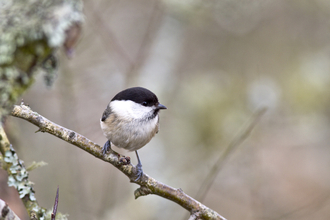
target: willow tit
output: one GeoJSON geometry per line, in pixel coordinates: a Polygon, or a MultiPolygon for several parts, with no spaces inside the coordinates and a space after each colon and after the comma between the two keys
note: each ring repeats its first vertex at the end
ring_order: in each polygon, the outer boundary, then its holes
{"type": "Polygon", "coordinates": [[[137,150],[141,148],[147,144],[159,130],[159,110],[167,108],[164,105],[160,104],[156,95],[147,89],[140,87],[134,87],[122,91],[115,95],[106,108],[100,120],[100,123],[103,133],[108,140],[104,145],[102,149],[102,153],[105,154],[111,149],[111,144],[129,151],[135,151],[138,160],[137,169],[137,181],[143,174],[142,166],[137,150]]]}

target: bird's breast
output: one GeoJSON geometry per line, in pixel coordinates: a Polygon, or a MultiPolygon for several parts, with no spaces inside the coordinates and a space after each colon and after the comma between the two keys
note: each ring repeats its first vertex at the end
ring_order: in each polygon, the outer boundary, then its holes
{"type": "Polygon", "coordinates": [[[158,116],[152,119],[147,121],[131,120],[132,121],[124,120],[119,120],[116,116],[110,115],[105,121],[101,121],[101,127],[105,136],[116,146],[120,148],[123,148],[130,151],[134,151],[139,149],[146,145],[158,131],[159,127],[159,121],[158,116]]]}

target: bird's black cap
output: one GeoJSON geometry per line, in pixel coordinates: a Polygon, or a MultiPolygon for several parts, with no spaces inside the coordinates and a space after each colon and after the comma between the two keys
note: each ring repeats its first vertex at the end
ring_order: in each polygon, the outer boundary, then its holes
{"type": "Polygon", "coordinates": [[[146,106],[152,106],[157,105],[159,104],[157,96],[152,92],[150,90],[140,87],[131,87],[133,88],[129,88],[120,92],[116,95],[114,97],[111,101],[119,100],[117,101],[124,100],[130,100],[143,105],[146,106]]]}

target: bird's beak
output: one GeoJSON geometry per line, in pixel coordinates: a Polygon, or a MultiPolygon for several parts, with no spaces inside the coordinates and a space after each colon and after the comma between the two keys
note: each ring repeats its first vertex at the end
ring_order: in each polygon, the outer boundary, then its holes
{"type": "Polygon", "coordinates": [[[156,107],[156,109],[167,109],[167,107],[159,103],[156,107]]]}

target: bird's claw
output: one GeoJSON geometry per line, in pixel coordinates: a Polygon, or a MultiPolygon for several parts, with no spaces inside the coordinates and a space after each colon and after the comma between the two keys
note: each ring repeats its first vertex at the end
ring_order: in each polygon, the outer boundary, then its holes
{"type": "Polygon", "coordinates": [[[142,177],[143,173],[142,164],[140,163],[139,162],[136,166],[136,177],[138,177],[134,180],[137,181],[142,177]]]}
{"type": "Polygon", "coordinates": [[[103,155],[107,154],[107,153],[111,148],[111,144],[109,139],[104,145],[102,149],[102,153],[103,155]]]}

